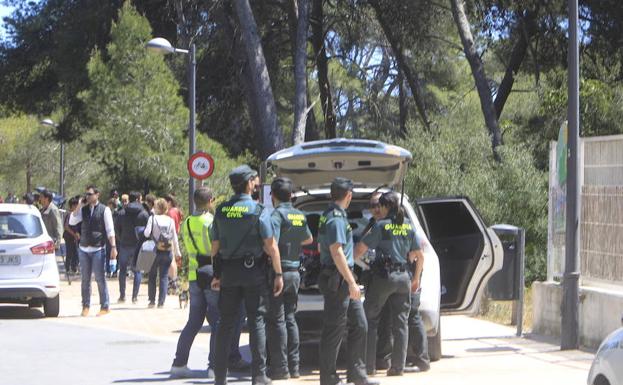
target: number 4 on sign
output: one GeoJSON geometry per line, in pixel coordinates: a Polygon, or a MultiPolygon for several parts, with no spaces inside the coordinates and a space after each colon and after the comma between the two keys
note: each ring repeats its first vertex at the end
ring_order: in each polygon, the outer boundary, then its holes
{"type": "Polygon", "coordinates": [[[202,180],[207,178],[211,176],[214,170],[214,161],[212,157],[208,154],[203,152],[197,152],[191,156],[188,162],[187,166],[190,176],[196,179],[202,180]]]}

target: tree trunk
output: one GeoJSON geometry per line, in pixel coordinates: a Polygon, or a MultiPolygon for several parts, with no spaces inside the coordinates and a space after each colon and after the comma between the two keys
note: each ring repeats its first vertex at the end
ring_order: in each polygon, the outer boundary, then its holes
{"type": "Polygon", "coordinates": [[[398,75],[399,103],[399,110],[400,128],[400,132],[399,134],[402,139],[406,138],[408,133],[407,130],[406,123],[408,115],[408,112],[406,100],[406,96],[404,90],[404,79],[401,72],[398,75]]]}
{"type": "Polygon", "coordinates": [[[307,97],[309,113],[308,112],[306,122],[305,139],[306,143],[307,142],[321,139],[320,138],[318,128],[314,112],[310,102],[309,88],[307,88],[306,93],[307,93],[307,97]]]}
{"type": "Polygon", "coordinates": [[[404,74],[406,78],[414,98],[419,115],[426,129],[430,130],[430,123],[428,119],[423,98],[424,92],[418,81],[416,73],[410,68],[404,55],[402,44],[398,36],[391,30],[390,21],[386,19],[378,0],[370,0],[371,5],[375,11],[379,23],[391,47],[399,67],[399,70],[404,74]]]}
{"type": "Polygon", "coordinates": [[[535,31],[533,15],[529,10],[523,19],[519,21],[516,32],[517,37],[517,41],[513,48],[508,66],[507,66],[504,77],[498,88],[494,104],[497,118],[499,119],[503,110],[505,104],[512,90],[515,78],[514,77],[518,71],[526,55],[530,38],[535,31]]]}
{"type": "Polygon", "coordinates": [[[502,144],[501,133],[492,96],[486,76],[483,63],[476,49],[470,27],[469,22],[465,13],[463,0],[450,0],[451,4],[453,17],[459,33],[466,57],[470,65],[471,70],[479,96],[481,107],[489,134],[491,138],[493,155],[497,162],[501,160],[497,151],[497,147],[502,144]]]}
{"type": "Polygon", "coordinates": [[[334,110],[328,73],[328,61],[324,42],[323,17],[323,0],[313,0],[311,16],[312,42],[316,61],[316,65],[318,72],[318,80],[320,95],[320,99],[324,116],[325,130],[325,139],[336,138],[336,116],[334,110]]]}
{"type": "Polygon", "coordinates": [[[248,0],[235,0],[235,9],[239,21],[246,58],[251,79],[250,87],[253,91],[253,99],[258,115],[254,125],[260,141],[260,156],[264,159],[283,147],[283,136],[278,126],[275,101],[273,95],[268,71],[256,23],[248,0]]]}
{"type": "Polygon", "coordinates": [[[307,74],[306,70],[307,54],[307,39],[309,20],[309,0],[298,0],[298,10],[295,57],[294,63],[295,69],[295,89],[294,112],[294,122],[292,136],[292,143],[295,145],[304,141],[307,116],[307,74]]]}
{"type": "Polygon", "coordinates": [[[26,193],[28,193],[32,191],[32,186],[31,182],[32,176],[32,164],[30,158],[27,160],[26,171],[26,193]]]}

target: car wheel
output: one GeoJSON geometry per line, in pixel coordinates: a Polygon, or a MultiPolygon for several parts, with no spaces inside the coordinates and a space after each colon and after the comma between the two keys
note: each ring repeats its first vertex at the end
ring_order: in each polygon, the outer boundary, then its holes
{"type": "Polygon", "coordinates": [[[610,385],[610,383],[605,376],[601,375],[597,376],[593,383],[593,385],[610,385]]]}
{"type": "Polygon", "coordinates": [[[439,361],[442,355],[441,340],[441,323],[439,318],[438,322],[438,326],[437,333],[433,336],[428,336],[428,345],[429,357],[432,362],[439,361]]]}
{"type": "Polygon", "coordinates": [[[60,307],[60,294],[55,297],[51,298],[46,298],[43,307],[44,305],[44,313],[46,317],[56,317],[59,315],[60,307]]]}

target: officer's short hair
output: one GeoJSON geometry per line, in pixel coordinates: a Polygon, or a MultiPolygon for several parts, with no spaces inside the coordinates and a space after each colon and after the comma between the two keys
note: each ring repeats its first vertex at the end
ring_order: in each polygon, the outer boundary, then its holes
{"type": "Polygon", "coordinates": [[[203,186],[198,188],[194,191],[193,198],[195,205],[199,208],[205,208],[210,201],[212,200],[214,195],[212,189],[207,187],[203,186]]]}
{"type": "Polygon", "coordinates": [[[336,177],[331,184],[330,193],[333,201],[338,201],[342,200],[347,196],[348,192],[353,190],[353,182],[349,179],[340,177],[336,177]]]}
{"type": "Polygon", "coordinates": [[[292,186],[293,184],[290,178],[284,177],[275,178],[271,184],[271,192],[274,197],[281,202],[288,202],[291,200],[292,190],[292,186]]]}
{"type": "Polygon", "coordinates": [[[133,192],[130,192],[128,196],[129,196],[129,202],[134,202],[138,200],[141,195],[141,193],[136,191],[131,191],[133,192]]]}

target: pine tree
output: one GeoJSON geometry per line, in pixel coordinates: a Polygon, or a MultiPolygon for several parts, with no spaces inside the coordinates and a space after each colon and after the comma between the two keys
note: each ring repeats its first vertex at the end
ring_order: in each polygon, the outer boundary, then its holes
{"type": "Polygon", "coordinates": [[[103,163],[112,180],[116,180],[122,189],[143,188],[146,184],[157,190],[179,190],[185,182],[183,168],[185,164],[183,133],[187,127],[188,113],[179,94],[179,85],[161,55],[148,51],[144,46],[153,35],[147,18],[141,16],[128,0],[119,11],[118,20],[111,26],[111,40],[105,51],[95,50],[88,64],[90,87],[80,95],[87,106],[87,115],[91,127],[84,137],[89,149],[98,161],[103,163]]]}

